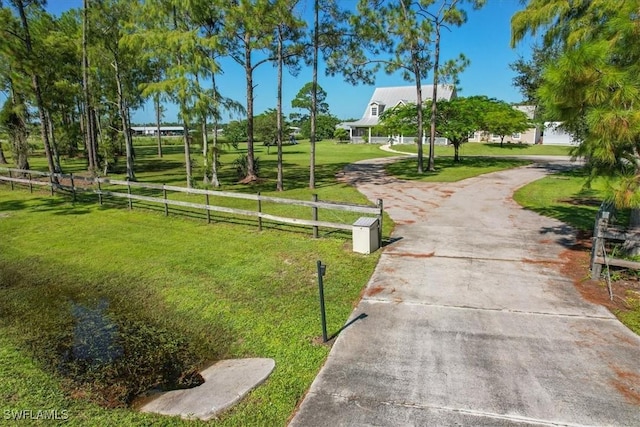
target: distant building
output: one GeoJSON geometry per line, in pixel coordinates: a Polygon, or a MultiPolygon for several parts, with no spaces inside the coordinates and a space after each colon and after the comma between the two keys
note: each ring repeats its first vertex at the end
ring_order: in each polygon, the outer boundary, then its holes
{"type": "MultiPolygon", "coordinates": [[[[134,126],[130,128],[133,136],[153,136],[157,135],[158,128],[155,126],[134,126]]],[[[160,126],[160,134],[163,136],[182,136],[184,133],[184,126],[160,126]]]]}
{"type": "Polygon", "coordinates": [[[541,139],[543,145],[564,145],[577,146],[580,142],[574,139],[572,135],[561,128],[562,122],[545,122],[543,134],[541,139]]]}
{"type": "MultiPolygon", "coordinates": [[[[378,125],[380,117],[385,110],[394,108],[401,105],[416,104],[417,100],[416,86],[402,86],[398,87],[383,87],[375,89],[369,102],[366,107],[361,119],[357,121],[341,123],[338,127],[348,129],[350,133],[351,142],[358,143],[367,141],[371,143],[388,143],[393,137],[394,143],[413,143],[417,135],[407,136],[403,135],[391,136],[387,135],[383,136],[377,136],[372,133],[372,129],[378,125]]],[[[455,87],[447,85],[438,85],[437,96],[438,100],[450,100],[456,97],[456,92],[455,87]]],[[[433,89],[433,85],[423,85],[422,89],[423,103],[431,100],[433,89]]],[[[444,138],[436,138],[436,143],[438,140],[447,141],[444,138]]]]}
{"type": "MultiPolygon", "coordinates": [[[[511,135],[506,135],[503,142],[507,143],[534,144],[539,143],[541,139],[540,127],[533,126],[523,133],[515,133],[511,135]]],[[[488,133],[484,131],[476,131],[472,137],[467,141],[472,142],[501,142],[501,136],[488,133]]],[[[526,114],[529,120],[533,121],[536,107],[529,105],[518,105],[512,107],[526,114]]]]}

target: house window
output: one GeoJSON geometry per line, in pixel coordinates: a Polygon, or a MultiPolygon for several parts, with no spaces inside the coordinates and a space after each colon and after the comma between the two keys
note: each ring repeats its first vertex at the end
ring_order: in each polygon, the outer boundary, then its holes
{"type": "Polygon", "coordinates": [[[378,116],[378,106],[376,105],[372,105],[371,108],[371,116],[378,116]]]}
{"type": "Polygon", "coordinates": [[[521,138],[521,133],[513,133],[512,135],[512,139],[516,140],[520,140],[521,138]]]}

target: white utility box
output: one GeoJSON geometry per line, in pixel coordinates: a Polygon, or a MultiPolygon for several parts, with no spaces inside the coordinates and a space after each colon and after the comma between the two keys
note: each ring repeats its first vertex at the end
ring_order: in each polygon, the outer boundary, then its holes
{"type": "Polygon", "coordinates": [[[353,224],[352,229],[353,251],[358,253],[369,254],[380,248],[378,219],[371,217],[361,217],[353,224]]]}

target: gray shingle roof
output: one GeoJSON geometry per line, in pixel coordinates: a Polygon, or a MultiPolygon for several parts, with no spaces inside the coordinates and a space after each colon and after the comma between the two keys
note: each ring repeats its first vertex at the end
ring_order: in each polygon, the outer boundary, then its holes
{"type": "MultiPolygon", "coordinates": [[[[383,87],[375,89],[370,100],[366,106],[362,118],[355,122],[347,123],[352,126],[365,127],[378,125],[379,116],[371,116],[371,110],[370,106],[373,104],[384,105],[386,109],[392,108],[396,106],[400,103],[407,104],[417,102],[416,86],[413,85],[409,86],[383,87]]],[[[456,96],[454,87],[449,85],[438,85],[437,98],[440,99],[450,100],[456,96]]],[[[423,102],[432,99],[433,85],[422,85],[422,94],[423,102]]]]}

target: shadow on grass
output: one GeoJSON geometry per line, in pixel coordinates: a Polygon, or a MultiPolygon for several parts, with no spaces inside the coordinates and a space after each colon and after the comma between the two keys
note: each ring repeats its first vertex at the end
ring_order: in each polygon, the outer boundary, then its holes
{"type": "Polygon", "coordinates": [[[18,200],[7,200],[9,201],[4,201],[0,202],[0,213],[8,211],[19,211],[24,209],[28,206],[27,205],[24,201],[18,200]]]}
{"type": "MultiPolygon", "coordinates": [[[[35,198],[30,198],[28,202],[21,200],[13,200],[0,202],[0,212],[17,211],[29,210],[33,212],[50,212],[59,215],[82,215],[90,212],[90,209],[83,209],[69,204],[68,200],[64,198],[40,197],[33,197],[35,198]]],[[[25,191],[19,188],[13,191],[25,191]]],[[[71,198],[71,194],[69,193],[68,197],[71,198]]]]}
{"type": "Polygon", "coordinates": [[[489,143],[483,144],[489,147],[501,149],[512,150],[525,150],[531,147],[530,146],[529,144],[515,144],[508,142],[506,142],[502,144],[498,143],[489,143]]]}
{"type": "MultiPolygon", "coordinates": [[[[453,157],[437,157],[435,163],[435,171],[427,171],[427,162],[425,158],[423,173],[418,173],[416,165],[418,161],[414,158],[408,159],[403,159],[386,165],[385,169],[387,173],[397,178],[407,180],[419,180],[427,178],[435,178],[443,176],[446,173],[454,177],[460,170],[460,180],[465,177],[464,169],[488,169],[486,170],[506,169],[521,166],[532,163],[527,161],[494,157],[487,157],[473,156],[461,158],[459,162],[455,162],[453,157]]],[[[453,179],[447,178],[447,182],[453,179]]]]}
{"type": "MultiPolygon", "coordinates": [[[[225,188],[230,188],[237,192],[244,193],[254,194],[258,192],[270,192],[276,190],[277,180],[277,161],[270,159],[266,161],[260,158],[261,173],[258,181],[247,184],[239,184],[240,178],[230,166],[223,167],[219,174],[219,179],[224,183],[232,182],[236,184],[225,185],[225,188]]],[[[285,190],[292,190],[309,188],[309,168],[292,163],[283,163],[283,186],[285,190]]],[[[345,162],[343,163],[334,163],[327,165],[316,165],[315,172],[315,188],[322,188],[340,185],[336,180],[336,174],[350,163],[345,162]]]]}

